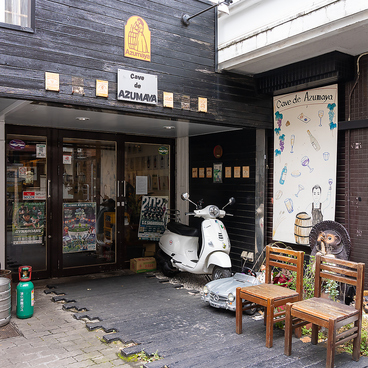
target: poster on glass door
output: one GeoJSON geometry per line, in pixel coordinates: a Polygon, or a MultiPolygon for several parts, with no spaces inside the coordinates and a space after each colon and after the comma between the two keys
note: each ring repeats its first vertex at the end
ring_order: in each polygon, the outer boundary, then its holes
{"type": "Polygon", "coordinates": [[[167,210],[168,198],[167,196],[143,196],[141,209],[139,226],[138,237],[143,240],[158,241],[165,230],[165,223],[167,210]]]}
{"type": "Polygon", "coordinates": [[[334,220],[335,210],[337,150],[337,85],[292,93],[274,97],[274,153],[273,220],[273,239],[289,243],[309,245],[309,234],[312,227],[319,222],[326,220],[334,220]]]}
{"type": "Polygon", "coordinates": [[[96,251],[96,203],[81,203],[64,203],[63,212],[64,223],[63,236],[63,253],[70,253],[88,251],[96,251]]]}
{"type": "Polygon", "coordinates": [[[13,204],[12,232],[13,238],[12,242],[14,245],[27,244],[43,244],[43,239],[45,224],[45,202],[18,202],[13,204]]]}

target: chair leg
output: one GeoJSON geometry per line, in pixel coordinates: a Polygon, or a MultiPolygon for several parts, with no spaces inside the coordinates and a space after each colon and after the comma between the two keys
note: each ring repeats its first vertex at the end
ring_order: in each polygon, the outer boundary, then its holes
{"type": "Polygon", "coordinates": [[[360,351],[361,337],[361,333],[362,321],[360,320],[356,321],[355,320],[354,326],[357,327],[358,327],[357,336],[353,341],[353,348],[352,359],[356,361],[358,361],[360,357],[360,351]]]}
{"type": "Polygon", "coordinates": [[[312,327],[311,342],[314,346],[315,345],[318,343],[318,332],[319,326],[314,324],[312,324],[312,327]]]}
{"type": "Polygon", "coordinates": [[[285,323],[285,334],[284,353],[285,355],[289,356],[291,355],[292,343],[292,323],[291,310],[292,304],[288,303],[286,304],[285,323]]]}
{"type": "Polygon", "coordinates": [[[264,307],[264,319],[263,317],[264,324],[266,327],[267,319],[267,307],[264,307]]]}
{"type": "Polygon", "coordinates": [[[330,319],[329,324],[328,332],[327,349],[326,368],[333,368],[334,366],[334,362],[335,348],[336,332],[335,323],[332,319],[331,321],[330,319]]]}
{"type": "Polygon", "coordinates": [[[294,333],[296,338],[301,338],[302,336],[302,331],[301,327],[296,327],[294,333]]]}
{"type": "Polygon", "coordinates": [[[268,300],[267,306],[266,308],[267,312],[266,329],[266,347],[270,349],[273,345],[273,332],[274,312],[274,305],[273,300],[268,300]]]}
{"type": "Polygon", "coordinates": [[[236,333],[238,334],[242,334],[242,311],[243,313],[242,306],[242,298],[240,297],[240,293],[241,289],[239,286],[236,290],[236,333]]]}

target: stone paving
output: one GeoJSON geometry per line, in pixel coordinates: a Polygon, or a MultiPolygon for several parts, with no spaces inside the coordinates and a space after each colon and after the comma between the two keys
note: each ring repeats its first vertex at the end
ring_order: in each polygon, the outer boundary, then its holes
{"type": "MultiPolygon", "coordinates": [[[[325,366],[326,349],[323,345],[314,346],[293,337],[293,353],[291,357],[285,357],[283,353],[283,331],[274,329],[274,346],[271,350],[264,347],[264,327],[262,322],[256,321],[250,316],[243,316],[243,328],[245,332],[241,336],[235,333],[235,318],[233,313],[209,307],[202,303],[198,294],[177,288],[175,284],[169,285],[156,278],[140,275],[131,275],[120,271],[119,275],[103,274],[39,281],[35,282],[35,306],[34,315],[27,319],[18,319],[15,315],[15,303],[13,303],[13,312],[11,322],[20,332],[21,336],[4,338],[0,333],[0,368],[48,367],[52,368],[117,367],[130,368],[134,367],[161,368],[166,365],[172,368],[251,368],[281,367],[286,368],[317,368],[325,366]],[[126,354],[133,354],[143,350],[148,354],[158,353],[163,359],[159,361],[128,363],[120,359],[117,354],[121,351],[126,354]],[[62,289],[65,293],[65,304],[51,300],[63,300],[62,289]],[[111,343],[106,344],[102,339],[111,343]]],[[[368,368],[368,357],[361,357],[359,362],[352,361],[350,354],[342,353],[336,357],[336,368],[368,368]]],[[[15,301],[15,294],[11,300],[15,301]]]]}
{"type": "MultiPolygon", "coordinates": [[[[47,283],[36,281],[35,286],[35,305],[33,317],[26,319],[18,319],[15,314],[15,295],[13,291],[13,309],[11,323],[22,334],[16,337],[2,338],[0,333],[0,367],[5,368],[47,367],[51,368],[66,367],[70,368],[97,367],[101,368],[120,367],[128,368],[140,366],[135,363],[126,363],[117,356],[119,349],[119,343],[106,344],[101,341],[102,336],[107,334],[102,330],[89,331],[84,321],[79,321],[73,318],[73,314],[62,309],[62,303],[55,303],[51,301],[52,296],[43,293],[47,283]]],[[[12,289],[16,287],[15,282],[12,289]]]]}

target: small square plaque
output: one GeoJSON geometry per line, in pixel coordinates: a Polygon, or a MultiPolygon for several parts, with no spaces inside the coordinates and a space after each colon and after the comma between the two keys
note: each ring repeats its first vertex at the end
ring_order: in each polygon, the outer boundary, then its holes
{"type": "Polygon", "coordinates": [[[59,75],[60,74],[56,73],[45,72],[45,89],[51,91],[55,91],[59,92],[59,75]]]}
{"type": "Polygon", "coordinates": [[[173,93],[169,92],[163,92],[163,105],[164,107],[173,108],[174,106],[174,102],[173,93]]]}
{"type": "Polygon", "coordinates": [[[243,175],[242,173],[243,178],[248,178],[250,177],[249,166],[244,166],[242,167],[243,175]]]}
{"type": "Polygon", "coordinates": [[[198,111],[201,112],[207,112],[207,98],[198,97],[198,111]]]}
{"type": "Polygon", "coordinates": [[[107,98],[108,96],[108,81],[100,80],[96,80],[96,97],[103,97],[107,98]]]}

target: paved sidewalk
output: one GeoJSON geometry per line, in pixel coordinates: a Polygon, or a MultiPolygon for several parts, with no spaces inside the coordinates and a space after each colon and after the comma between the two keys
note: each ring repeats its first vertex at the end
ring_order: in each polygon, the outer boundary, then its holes
{"type": "MultiPolygon", "coordinates": [[[[284,338],[282,330],[274,329],[274,346],[271,350],[264,347],[264,327],[262,322],[256,321],[250,316],[243,315],[243,328],[245,333],[238,336],[235,332],[235,317],[233,313],[209,307],[202,302],[199,295],[187,289],[183,290],[175,284],[169,284],[154,277],[130,274],[126,272],[104,274],[35,281],[35,309],[33,317],[26,319],[18,319],[15,315],[15,295],[13,295],[13,313],[11,322],[22,334],[16,337],[3,338],[0,327],[0,368],[8,368],[47,367],[51,368],[116,367],[130,368],[137,367],[161,368],[166,365],[172,368],[267,368],[271,367],[288,368],[323,368],[325,364],[326,350],[323,344],[314,346],[293,337],[293,355],[287,358],[283,353],[284,338]],[[156,352],[164,359],[151,362],[126,363],[117,356],[120,350],[127,355],[144,351],[150,355],[156,352]],[[66,304],[51,301],[65,299],[66,304]],[[101,341],[102,337],[111,343],[107,344],[101,341]],[[50,285],[57,287],[49,289],[50,285]]],[[[357,362],[352,361],[350,354],[343,353],[336,356],[335,366],[339,368],[368,368],[368,357],[363,357],[357,362]]]]}
{"type": "MultiPolygon", "coordinates": [[[[33,317],[26,319],[18,319],[15,314],[15,295],[13,291],[13,311],[10,323],[18,329],[21,335],[16,337],[10,337],[3,339],[0,331],[0,367],[5,368],[47,367],[54,368],[60,367],[71,368],[96,367],[102,368],[109,367],[122,367],[126,368],[139,367],[137,363],[126,363],[117,356],[119,349],[119,343],[105,344],[100,339],[107,334],[103,331],[89,331],[84,321],[78,321],[73,317],[73,313],[62,310],[62,303],[55,303],[51,302],[52,295],[47,295],[43,292],[46,287],[46,281],[35,281],[35,307],[33,317]]],[[[13,290],[17,284],[13,283],[13,290]]]]}
{"type": "MultiPolygon", "coordinates": [[[[72,309],[76,319],[88,318],[87,327],[92,331],[99,327],[105,331],[104,340],[113,342],[118,341],[132,345],[123,347],[122,353],[128,355],[143,351],[149,355],[156,353],[163,359],[140,364],[148,368],[162,368],[166,366],[173,368],[267,368],[271,367],[286,368],[324,368],[326,363],[326,349],[323,343],[316,346],[293,337],[293,354],[288,357],[284,355],[284,333],[281,329],[274,328],[274,346],[270,350],[264,346],[265,336],[264,323],[254,320],[251,316],[243,315],[243,334],[239,335],[235,333],[235,315],[231,312],[210,307],[201,301],[200,296],[179,284],[169,282],[152,274],[125,274],[108,278],[82,279],[66,284],[58,283],[52,291],[65,294],[53,296],[53,300],[65,300],[64,309],[72,309]]],[[[336,354],[335,368],[368,368],[368,357],[362,357],[357,363],[346,353],[336,354]]]]}

